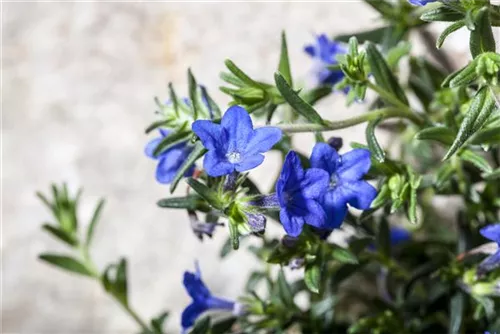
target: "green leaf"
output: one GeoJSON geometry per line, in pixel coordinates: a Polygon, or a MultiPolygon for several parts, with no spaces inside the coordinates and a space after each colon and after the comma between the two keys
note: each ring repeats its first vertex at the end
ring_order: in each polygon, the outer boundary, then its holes
{"type": "Polygon", "coordinates": [[[77,260],[69,256],[50,254],[41,254],[39,257],[40,260],[44,261],[62,269],[68,271],[85,276],[91,277],[93,276],[92,272],[88,270],[86,266],[77,260]]]}
{"type": "Polygon", "coordinates": [[[278,277],[277,282],[279,295],[284,305],[288,308],[294,307],[294,303],[293,296],[291,289],[286,279],[282,269],[278,272],[278,277]]]}
{"type": "Polygon", "coordinates": [[[195,191],[211,205],[215,208],[218,209],[222,209],[224,203],[221,203],[217,192],[211,189],[202,183],[197,180],[193,178],[188,178],[186,181],[191,188],[195,191]]]}
{"type": "Polygon", "coordinates": [[[410,189],[410,196],[409,203],[407,211],[407,215],[410,222],[414,224],[418,223],[417,210],[418,205],[417,198],[417,189],[412,187],[410,189]]]}
{"type": "Polygon", "coordinates": [[[392,93],[402,102],[407,105],[408,103],[406,96],[403,90],[396,79],[382,55],[377,49],[375,45],[371,43],[368,43],[366,50],[368,62],[370,66],[371,71],[374,77],[377,84],[384,89],[392,93]]]}
{"type": "Polygon", "coordinates": [[[469,150],[464,150],[460,155],[461,158],[466,161],[469,162],[478,168],[482,171],[486,173],[490,173],[494,170],[493,169],[485,158],[469,150]]]}
{"type": "Polygon", "coordinates": [[[238,67],[230,60],[228,59],[224,61],[227,68],[228,68],[231,73],[235,76],[242,82],[249,86],[259,88],[263,88],[261,84],[257,82],[252,79],[247,75],[238,67]]]}
{"type": "Polygon", "coordinates": [[[112,264],[107,267],[103,273],[101,279],[103,285],[106,291],[110,292],[118,301],[124,305],[128,305],[127,270],[127,264],[126,259],[122,258],[118,264],[112,264]]]}
{"type": "Polygon", "coordinates": [[[163,328],[164,326],[165,321],[168,319],[169,313],[170,312],[163,312],[158,316],[152,319],[151,322],[151,327],[153,330],[154,334],[163,334],[164,332],[163,328]]]}
{"type": "Polygon", "coordinates": [[[211,111],[211,118],[214,119],[220,118],[222,114],[220,109],[219,107],[211,97],[208,93],[207,89],[204,86],[200,86],[201,92],[201,94],[203,98],[206,102],[210,111],[211,111]]]}
{"type": "Polygon", "coordinates": [[[441,165],[436,174],[435,185],[435,186],[438,190],[442,189],[445,184],[450,180],[455,173],[456,172],[455,167],[452,163],[446,163],[441,165]]]}
{"type": "Polygon", "coordinates": [[[440,142],[446,145],[450,145],[454,142],[455,135],[451,129],[447,127],[441,126],[433,127],[426,128],[418,132],[415,136],[416,139],[421,140],[431,140],[440,142]]]}
{"type": "Polygon", "coordinates": [[[484,129],[475,133],[473,137],[471,139],[471,143],[477,145],[485,145],[496,144],[500,143],[500,126],[499,126],[491,128],[485,129],[484,129]]]}
{"type": "Polygon", "coordinates": [[[401,59],[402,58],[410,53],[411,49],[412,48],[411,43],[405,41],[401,41],[394,47],[390,49],[387,55],[387,64],[388,64],[390,68],[396,68],[398,64],[401,59]]]}
{"type": "Polygon", "coordinates": [[[281,73],[291,88],[292,86],[293,88],[293,84],[291,71],[290,66],[287,46],[286,35],[284,31],[283,31],[281,35],[281,50],[279,64],[278,68],[278,72],[281,73]]]}
{"type": "Polygon", "coordinates": [[[43,229],[54,236],[55,237],[69,245],[74,247],[74,246],[78,245],[78,242],[73,235],[57,227],[52,226],[48,224],[44,224],[41,229],[43,229]]]}
{"type": "Polygon", "coordinates": [[[465,20],[459,20],[450,25],[445,29],[443,31],[439,36],[436,41],[436,48],[440,49],[442,46],[447,37],[454,32],[465,26],[465,20]]]}
{"type": "Polygon", "coordinates": [[[420,19],[427,22],[437,22],[435,21],[444,22],[454,22],[460,20],[464,18],[464,14],[453,9],[445,6],[440,7],[431,9],[425,12],[421,15],[420,19]]]}
{"type": "Polygon", "coordinates": [[[86,247],[88,248],[92,240],[93,234],[94,234],[94,230],[96,225],[99,220],[102,209],[105,203],[105,199],[100,199],[95,209],[92,217],[90,221],[89,225],[87,229],[87,233],[85,243],[86,247]]]}
{"type": "Polygon", "coordinates": [[[158,128],[163,127],[161,126],[165,126],[170,123],[169,122],[164,120],[159,120],[154,122],[145,129],[145,133],[147,134],[158,128]]]}
{"type": "Polygon", "coordinates": [[[387,184],[384,184],[381,188],[376,197],[372,202],[371,204],[371,208],[378,208],[382,206],[391,198],[390,194],[390,190],[387,184]]]}
{"type": "Polygon", "coordinates": [[[369,149],[373,155],[373,158],[377,161],[381,163],[385,162],[385,153],[378,142],[376,137],[375,134],[375,129],[377,125],[381,122],[383,118],[379,116],[376,120],[369,122],[366,128],[366,138],[369,149]]]}
{"type": "Polygon", "coordinates": [[[480,129],[494,110],[496,106],[494,97],[487,87],[484,87],[478,91],[474,97],[465,117],[461,124],[457,135],[453,143],[443,159],[446,160],[458,151],[472,135],[480,129]]]}
{"type": "Polygon", "coordinates": [[[358,259],[357,258],[352,252],[347,249],[339,247],[335,247],[332,252],[331,254],[334,259],[342,263],[355,264],[359,263],[358,259]]]}
{"type": "Polygon", "coordinates": [[[275,73],[275,79],[276,85],[278,89],[283,97],[288,103],[293,108],[301,115],[313,123],[325,125],[324,121],[314,108],[300,97],[288,84],[284,77],[279,73],[275,73]]]}
{"type": "Polygon", "coordinates": [[[226,257],[233,249],[232,245],[232,241],[230,237],[229,237],[224,244],[219,253],[219,255],[221,259],[226,257]]]}
{"type": "Polygon", "coordinates": [[[453,296],[450,301],[450,311],[449,330],[448,334],[456,334],[460,333],[461,323],[462,325],[463,314],[465,310],[465,296],[461,291],[457,291],[453,296]]]}
{"type": "Polygon", "coordinates": [[[500,179],[500,168],[495,169],[495,170],[488,174],[484,175],[484,178],[489,181],[491,180],[495,180],[500,179]]]}
{"type": "Polygon", "coordinates": [[[175,114],[178,116],[180,115],[180,110],[182,109],[181,105],[182,107],[183,102],[179,100],[176,93],[172,83],[169,83],[168,87],[169,89],[169,96],[170,100],[174,107],[175,114]]]}
{"type": "Polygon", "coordinates": [[[192,211],[210,212],[208,211],[212,210],[205,200],[196,194],[192,194],[184,197],[174,197],[162,199],[157,202],[158,206],[163,208],[186,209],[192,211]]]}
{"type": "Polygon", "coordinates": [[[307,265],[305,269],[304,281],[307,287],[311,292],[315,293],[319,293],[320,286],[321,282],[321,271],[319,265],[315,264],[311,264],[313,265],[307,265]]]}
{"type": "Polygon", "coordinates": [[[199,118],[199,115],[203,113],[202,108],[200,104],[198,92],[198,85],[194,76],[192,73],[191,69],[188,69],[188,82],[189,92],[190,102],[191,108],[193,112],[193,117],[195,120],[199,118]]]}
{"type": "Polygon", "coordinates": [[[195,145],[192,152],[190,154],[178,170],[171,184],[170,191],[172,194],[175,190],[179,182],[184,176],[184,175],[188,170],[198,159],[204,155],[207,151],[203,145],[199,140],[195,145]]]}
{"type": "Polygon", "coordinates": [[[448,87],[453,88],[467,85],[471,83],[476,80],[479,76],[476,70],[477,62],[473,61],[465,67],[449,75],[442,83],[442,87],[448,87]]]}
{"type": "Polygon", "coordinates": [[[179,144],[180,143],[187,142],[188,140],[188,136],[192,133],[191,130],[179,130],[179,131],[171,133],[163,138],[154,150],[153,153],[154,156],[157,157],[166,151],[174,146],[179,144]]]}
{"type": "Polygon", "coordinates": [[[247,281],[245,289],[248,293],[249,292],[255,291],[258,285],[261,281],[267,277],[267,276],[265,272],[253,271],[247,281]]]}
{"type": "Polygon", "coordinates": [[[211,319],[209,316],[205,316],[197,321],[192,329],[189,333],[192,334],[209,334],[210,332],[211,323],[211,319]]]}
{"type": "Polygon", "coordinates": [[[495,53],[496,46],[494,37],[490,21],[489,7],[485,6],[478,12],[475,18],[475,29],[471,31],[470,36],[470,50],[473,58],[477,57],[479,54],[490,51],[495,53]]]}

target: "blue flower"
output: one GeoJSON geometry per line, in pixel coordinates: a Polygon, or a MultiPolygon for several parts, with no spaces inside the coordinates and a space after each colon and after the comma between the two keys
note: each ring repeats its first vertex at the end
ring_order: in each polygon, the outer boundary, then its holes
{"type": "Polygon", "coordinates": [[[239,106],[233,106],[228,109],[222,118],[220,125],[208,120],[201,120],[195,121],[192,125],[193,132],[199,137],[203,144],[208,150],[204,159],[204,168],[210,176],[216,177],[226,175],[231,173],[235,170],[239,172],[250,170],[260,165],[264,159],[263,153],[269,150],[281,139],[282,133],[280,129],[273,127],[263,127],[254,130],[251,118],[246,110],[239,106]]]}
{"type": "MultiPolygon", "coordinates": [[[[158,161],[156,172],[156,178],[159,183],[168,184],[172,182],[177,172],[191,152],[192,150],[192,146],[182,143],[176,145],[170,148],[159,155],[155,157],[153,153],[162,140],[171,132],[164,129],[160,129],[160,137],[151,140],[145,147],[145,154],[149,157],[158,161]]],[[[186,172],[184,176],[188,177],[192,175],[195,168],[193,164],[186,172]]]]}
{"type": "Polygon", "coordinates": [[[412,5],[419,6],[424,6],[428,3],[434,2],[438,0],[408,0],[412,5]]]}
{"type": "Polygon", "coordinates": [[[480,232],[482,236],[494,242],[496,242],[498,247],[496,252],[489,256],[485,259],[481,263],[479,267],[479,271],[483,272],[487,272],[492,270],[500,266],[500,223],[492,224],[482,228],[480,232]]]}
{"type": "Polygon", "coordinates": [[[320,84],[329,85],[333,85],[341,81],[344,77],[343,71],[339,70],[333,71],[327,68],[327,66],[337,64],[336,55],[346,54],[347,50],[342,44],[335,41],[330,41],[325,34],[322,34],[318,36],[317,35],[315,44],[305,46],[304,51],[310,56],[315,59],[314,71],[320,84]]]}
{"type": "Polygon", "coordinates": [[[189,295],[191,296],[192,300],[191,304],[186,307],[182,313],[181,318],[181,325],[184,332],[195,323],[196,319],[203,313],[209,310],[224,310],[237,312],[240,307],[238,303],[219,298],[213,296],[205,285],[201,278],[201,273],[197,264],[196,265],[196,273],[186,272],[184,274],[183,283],[189,295]]]}
{"type": "Polygon", "coordinates": [[[288,235],[295,237],[301,233],[304,224],[308,224],[312,226],[319,227],[323,226],[326,218],[325,212],[321,206],[319,201],[326,190],[329,182],[328,174],[324,171],[316,168],[312,168],[305,171],[302,167],[299,157],[294,151],[290,151],[286,156],[282,170],[276,185],[276,193],[280,208],[280,219],[283,226],[288,235]]]}
{"type": "Polygon", "coordinates": [[[377,190],[367,182],[362,179],[369,169],[371,164],[369,151],[365,149],[355,149],[341,156],[337,152],[334,148],[324,143],[317,143],[314,148],[311,157],[311,166],[315,168],[319,168],[328,172],[329,176],[329,187],[322,199],[322,204],[327,216],[326,225],[322,228],[338,228],[342,223],[347,213],[347,204],[362,210],[368,209],[377,194],[377,190]]]}

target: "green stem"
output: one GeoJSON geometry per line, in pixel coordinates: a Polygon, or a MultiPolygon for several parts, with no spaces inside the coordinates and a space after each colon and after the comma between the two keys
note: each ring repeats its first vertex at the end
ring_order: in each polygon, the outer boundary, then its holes
{"type": "MultiPolygon", "coordinates": [[[[87,247],[85,246],[80,246],[79,249],[81,254],[84,261],[83,262],[88,271],[93,275],[91,276],[101,284],[101,276],[96,266],[92,261],[87,247]]],[[[141,328],[144,333],[153,333],[148,326],[129,305],[126,304],[109,292],[108,294],[113,297],[134,320],[141,328]]]]}
{"type": "Polygon", "coordinates": [[[379,86],[376,85],[369,81],[366,82],[367,87],[377,93],[383,99],[389,102],[395,106],[401,109],[400,112],[406,116],[399,116],[409,119],[413,122],[418,125],[424,125],[424,120],[410,109],[409,106],[404,103],[392,94],[387,91],[379,86]]]}
{"type": "Polygon", "coordinates": [[[312,132],[319,132],[336,130],[350,127],[359,124],[375,120],[381,117],[385,119],[395,117],[408,119],[420,125],[421,120],[412,113],[408,114],[407,112],[392,107],[390,108],[384,108],[371,111],[359,116],[343,120],[332,122],[330,122],[326,125],[306,123],[307,124],[279,124],[274,126],[279,128],[283,131],[289,133],[312,132]]]}

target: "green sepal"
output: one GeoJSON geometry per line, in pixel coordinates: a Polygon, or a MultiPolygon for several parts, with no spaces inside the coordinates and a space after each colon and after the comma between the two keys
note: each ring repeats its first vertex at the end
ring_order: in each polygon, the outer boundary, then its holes
{"type": "Polygon", "coordinates": [[[182,209],[186,209],[192,211],[199,211],[207,213],[211,210],[210,206],[207,203],[203,198],[196,194],[192,194],[184,197],[174,197],[162,199],[157,202],[157,206],[164,208],[182,209]]]}
{"type": "Polygon", "coordinates": [[[175,190],[179,182],[184,176],[184,175],[195,162],[207,152],[207,151],[203,145],[199,140],[195,145],[192,151],[178,170],[171,184],[170,191],[172,194],[175,190]]]}

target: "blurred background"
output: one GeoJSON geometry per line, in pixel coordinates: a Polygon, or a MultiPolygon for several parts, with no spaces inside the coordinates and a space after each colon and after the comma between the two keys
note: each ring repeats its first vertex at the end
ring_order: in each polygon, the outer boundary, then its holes
{"type": "MultiPolygon", "coordinates": [[[[315,33],[346,33],[378,26],[376,13],[359,0],[323,3],[3,3],[3,159],[2,238],[3,282],[2,311],[3,333],[133,333],[137,327],[96,282],[60,271],[37,260],[38,253],[66,250],[40,229],[42,223],[51,220],[50,214],[34,195],[37,190],[48,192],[50,183],[67,181],[72,191],[84,186],[80,216],[83,227],[88,222],[96,201],[102,196],[108,199],[94,239],[92,255],[101,269],[123,255],[129,260],[130,302],[142,317],[149,319],[164,310],[172,312],[166,327],[169,333],[179,333],[179,314],[190,301],[182,285],[183,271],[193,269],[195,259],[199,259],[205,281],[215,294],[232,298],[239,296],[248,273],[255,262],[243,248],[222,261],[218,260],[219,251],[228,234],[225,228],[218,229],[213,239],[201,243],[191,232],[185,212],[160,209],[155,204],[158,199],[168,196],[168,187],[157,184],[154,178],[155,163],[144,156],[143,149],[148,139],[143,130],[154,118],[154,95],[166,100],[168,81],[174,82],[179,95],[187,95],[186,69],[190,67],[220,105],[225,107],[229,99],[218,90],[224,59],[229,58],[255,78],[270,82],[278,62],[281,29],[286,30],[293,75],[307,84],[311,62],[303,52],[303,46],[313,40],[315,33]]],[[[346,110],[342,94],[336,94],[318,104],[319,111],[328,119],[346,118],[362,111],[365,107],[360,104],[346,110]]],[[[267,188],[278,172],[277,157],[269,154],[264,164],[252,172],[251,176],[267,188]]],[[[466,61],[468,48],[463,30],[446,42],[446,47],[454,52],[453,60],[458,63],[466,61]]],[[[364,142],[364,126],[333,133],[348,142],[353,141],[364,142]]],[[[301,135],[294,139],[300,151],[310,154],[312,135],[301,135]]],[[[420,41],[416,40],[415,49],[423,51],[420,41]]],[[[179,195],[186,190],[183,184],[178,188],[179,195]]]]}

